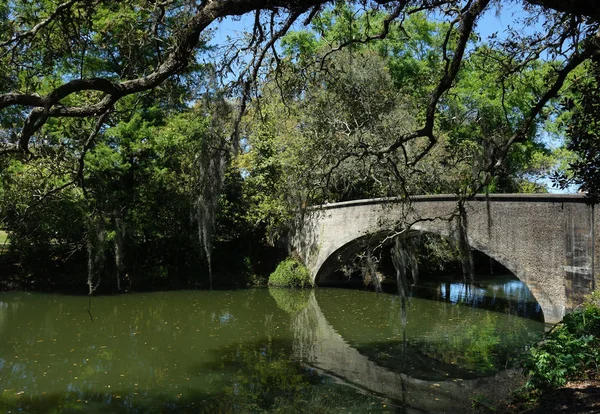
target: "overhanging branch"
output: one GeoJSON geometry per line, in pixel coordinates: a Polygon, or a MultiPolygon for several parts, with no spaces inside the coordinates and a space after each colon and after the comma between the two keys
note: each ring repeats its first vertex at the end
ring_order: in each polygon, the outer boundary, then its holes
{"type": "MultiPolygon", "coordinates": [[[[157,87],[170,77],[186,68],[193,54],[202,33],[211,23],[220,18],[245,14],[254,10],[284,8],[296,17],[313,7],[327,3],[327,1],[319,0],[300,1],[296,0],[273,0],[269,1],[247,0],[227,0],[223,1],[209,1],[200,6],[197,13],[188,21],[177,36],[174,46],[162,64],[150,74],[139,78],[116,83],[100,78],[72,80],[56,88],[44,97],[34,94],[26,94],[11,92],[0,95],[0,110],[13,106],[23,106],[33,108],[24,124],[19,137],[19,145],[22,152],[29,153],[28,145],[33,134],[41,128],[50,117],[77,117],[100,116],[124,96],[141,92],[157,87]],[[105,93],[97,102],[77,107],[61,106],[60,101],[75,93],[91,90],[105,93]]],[[[64,10],[72,6],[76,1],[72,0],[60,5],[51,16],[38,24],[29,32],[23,34],[24,37],[34,35],[64,10]]]]}

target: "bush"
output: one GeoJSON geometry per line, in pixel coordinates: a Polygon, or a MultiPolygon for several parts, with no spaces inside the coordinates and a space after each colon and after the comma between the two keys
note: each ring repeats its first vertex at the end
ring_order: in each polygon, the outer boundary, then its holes
{"type": "Polygon", "coordinates": [[[532,348],[524,360],[523,366],[526,373],[529,377],[526,387],[536,389],[544,389],[564,386],[567,381],[593,378],[599,376],[600,356],[600,293],[596,292],[585,302],[581,308],[565,316],[562,322],[546,334],[541,342],[532,348]]]}
{"type": "Polygon", "coordinates": [[[288,258],[279,264],[273,273],[269,277],[269,286],[294,288],[297,287],[304,288],[308,288],[313,286],[311,275],[306,267],[299,261],[292,258],[288,258]]]}

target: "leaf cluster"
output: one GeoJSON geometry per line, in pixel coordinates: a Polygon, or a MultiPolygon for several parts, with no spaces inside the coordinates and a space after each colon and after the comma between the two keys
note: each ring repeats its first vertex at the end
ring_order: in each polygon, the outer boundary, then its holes
{"type": "Polygon", "coordinates": [[[542,340],[530,349],[523,362],[524,371],[528,376],[527,387],[535,389],[543,389],[561,387],[568,381],[592,378],[596,378],[600,373],[600,303],[597,291],[584,304],[581,308],[565,316],[563,321],[546,334],[542,340]]]}
{"type": "Polygon", "coordinates": [[[564,117],[562,121],[569,139],[567,148],[576,154],[576,159],[570,163],[569,168],[571,174],[561,173],[555,174],[555,179],[559,186],[564,187],[575,184],[588,193],[590,201],[596,202],[600,201],[600,150],[600,103],[600,62],[591,62],[573,81],[569,90],[569,95],[564,101],[564,106],[569,116],[564,117]]]}
{"type": "Polygon", "coordinates": [[[279,264],[273,273],[269,277],[269,285],[277,287],[298,288],[307,288],[312,287],[313,283],[309,271],[299,260],[292,258],[288,258],[279,264]]]}

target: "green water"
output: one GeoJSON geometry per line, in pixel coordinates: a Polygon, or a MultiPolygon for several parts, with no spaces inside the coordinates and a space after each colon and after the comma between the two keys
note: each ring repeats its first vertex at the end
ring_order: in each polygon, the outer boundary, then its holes
{"type": "Polygon", "coordinates": [[[260,289],[236,291],[189,291],[134,294],[93,298],[89,316],[87,297],[24,293],[0,293],[0,412],[283,412],[357,412],[400,411],[410,408],[437,411],[427,400],[438,401],[451,412],[457,412],[444,399],[454,399],[456,381],[464,381],[460,393],[490,379],[505,368],[526,343],[544,331],[544,324],[530,319],[453,303],[411,298],[407,309],[407,325],[403,325],[398,297],[392,295],[340,289],[319,289],[309,292],[260,289]]]}

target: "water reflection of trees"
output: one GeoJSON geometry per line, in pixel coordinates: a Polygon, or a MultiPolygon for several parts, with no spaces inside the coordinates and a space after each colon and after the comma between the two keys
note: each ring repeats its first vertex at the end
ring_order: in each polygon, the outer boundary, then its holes
{"type": "Polygon", "coordinates": [[[157,388],[138,392],[123,388],[115,388],[111,390],[83,390],[26,395],[12,390],[5,390],[0,395],[0,408],[1,412],[22,411],[31,413],[54,412],[60,413],[77,412],[100,412],[123,413],[137,412],[150,413],[180,412],[187,413],[201,413],[290,412],[340,412],[350,410],[357,412],[371,412],[388,411],[380,398],[336,383],[314,370],[305,368],[300,362],[290,359],[291,341],[263,340],[255,342],[242,342],[226,349],[212,351],[212,363],[199,367],[191,366],[189,370],[206,369],[219,370],[222,374],[218,386],[211,390],[196,388],[173,393],[157,388]]]}
{"type": "Polygon", "coordinates": [[[335,330],[353,347],[383,365],[397,371],[404,362],[399,356],[410,353],[405,372],[416,377],[439,376],[435,373],[445,372],[444,376],[459,377],[468,377],[488,375],[509,366],[530,341],[543,332],[543,324],[529,319],[452,304],[413,298],[409,300],[406,312],[409,319],[404,333],[399,317],[401,305],[398,296],[388,295],[381,300],[373,301],[371,292],[343,291],[330,298],[326,291],[316,291],[322,311],[335,330]],[[406,344],[402,341],[406,334],[406,344]]]}
{"type": "MultiPolygon", "coordinates": [[[[202,360],[203,349],[225,347],[232,338],[240,338],[243,331],[245,338],[261,337],[266,334],[266,327],[259,320],[271,305],[271,313],[278,311],[272,304],[261,304],[259,300],[231,305],[233,299],[226,294],[204,295],[195,295],[191,293],[174,292],[167,295],[151,294],[132,297],[104,297],[93,301],[92,311],[95,315],[95,322],[91,323],[85,312],[86,298],[37,295],[27,298],[27,305],[18,311],[9,309],[4,332],[10,332],[0,344],[0,357],[6,360],[6,366],[0,372],[4,386],[34,393],[71,388],[86,390],[137,383],[140,389],[165,388],[174,387],[187,377],[185,361],[202,360]],[[6,375],[15,369],[20,375],[6,375]]],[[[277,326],[284,316],[280,311],[275,321],[277,326]]],[[[19,303],[20,298],[14,298],[14,304],[19,303]]]]}
{"type": "Polygon", "coordinates": [[[474,283],[464,283],[463,278],[448,276],[442,279],[424,278],[419,286],[415,286],[410,294],[415,297],[436,300],[479,308],[543,321],[543,314],[540,306],[535,300],[527,286],[517,279],[508,275],[500,275],[496,276],[476,276],[474,283]]]}
{"type": "Polygon", "coordinates": [[[6,308],[4,341],[0,341],[0,376],[3,387],[0,396],[0,411],[63,412],[242,412],[269,410],[276,406],[279,410],[291,412],[308,407],[327,407],[328,401],[339,407],[381,408],[379,400],[335,383],[313,370],[304,368],[299,358],[292,357],[308,353],[314,324],[307,320],[304,335],[294,337],[290,325],[290,312],[297,313],[306,303],[305,293],[286,295],[285,300],[276,301],[265,291],[240,292],[177,292],[96,298],[92,303],[93,324],[85,311],[87,298],[34,295],[24,298],[13,295],[6,308]],[[280,309],[282,302],[286,311],[280,309]]]}

